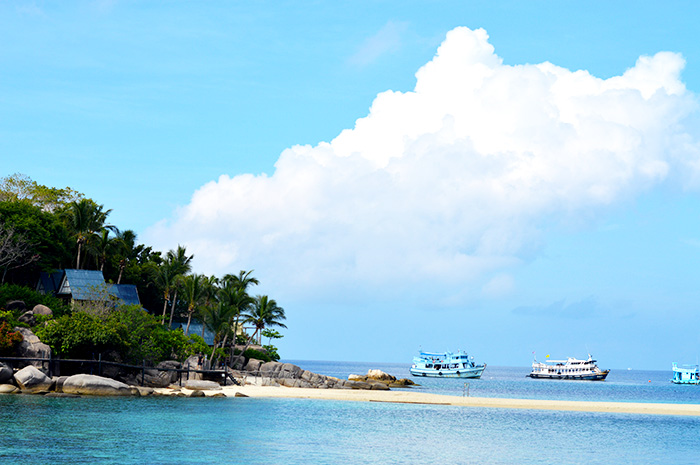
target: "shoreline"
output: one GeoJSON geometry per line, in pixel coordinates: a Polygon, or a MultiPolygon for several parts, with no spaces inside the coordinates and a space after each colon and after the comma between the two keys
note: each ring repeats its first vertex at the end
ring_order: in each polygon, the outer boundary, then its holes
{"type": "Polygon", "coordinates": [[[564,411],[666,415],[700,416],[700,404],[629,403],[623,402],[545,400],[474,397],[465,397],[405,391],[386,391],[304,388],[247,385],[243,386],[227,386],[215,391],[205,391],[205,395],[210,396],[221,392],[227,397],[234,397],[238,394],[253,398],[298,398],[322,400],[329,400],[437,405],[447,405],[469,407],[522,409],[564,411]]]}

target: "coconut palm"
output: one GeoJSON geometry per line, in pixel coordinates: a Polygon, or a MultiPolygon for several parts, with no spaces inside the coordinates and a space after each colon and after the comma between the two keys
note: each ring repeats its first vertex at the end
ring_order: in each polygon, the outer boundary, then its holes
{"type": "Polygon", "coordinates": [[[206,276],[195,274],[184,276],[183,283],[183,297],[187,305],[187,324],[185,330],[185,335],[189,334],[189,329],[192,316],[196,309],[204,302],[205,294],[204,280],[206,279],[206,276]]]}
{"type": "Polygon", "coordinates": [[[104,229],[114,229],[114,226],[105,224],[107,217],[111,212],[111,209],[105,211],[103,205],[99,205],[89,199],[80,199],[82,200],[70,202],[67,213],[68,225],[72,231],[78,248],[76,258],[76,269],[80,269],[80,264],[82,248],[95,233],[104,229]]]}
{"type": "Polygon", "coordinates": [[[171,304],[169,327],[171,327],[173,319],[175,306],[177,301],[178,288],[179,288],[185,275],[191,270],[191,261],[195,255],[188,256],[186,252],[186,247],[178,245],[176,250],[171,250],[166,253],[166,262],[168,262],[173,274],[172,287],[174,294],[171,304]]]}
{"type": "Polygon", "coordinates": [[[131,230],[126,230],[124,231],[117,232],[117,237],[119,241],[118,245],[119,273],[117,281],[119,285],[124,271],[129,262],[137,257],[138,253],[136,245],[136,239],[137,237],[135,232],[131,230]]]}
{"type": "Polygon", "coordinates": [[[118,251],[121,246],[121,241],[118,236],[118,229],[117,232],[117,237],[110,237],[111,230],[105,228],[92,235],[87,242],[87,252],[95,257],[96,263],[99,267],[100,271],[104,271],[104,266],[109,255],[118,251]]]}
{"type": "Polygon", "coordinates": [[[286,319],[284,309],[278,306],[275,300],[269,299],[267,295],[261,296],[259,295],[254,298],[254,303],[244,315],[245,321],[254,325],[255,329],[254,333],[250,336],[246,345],[246,349],[254,339],[258,335],[258,344],[260,344],[260,337],[261,333],[266,327],[275,326],[286,328],[282,321],[286,319]]]}
{"type": "Polygon", "coordinates": [[[206,308],[203,313],[203,322],[206,326],[214,335],[214,343],[212,353],[212,361],[215,366],[216,363],[214,360],[214,355],[218,347],[223,347],[231,331],[231,323],[233,320],[235,312],[234,308],[219,301],[216,305],[206,308]]]}
{"type": "Polygon", "coordinates": [[[164,302],[163,306],[162,319],[161,323],[164,324],[166,315],[167,307],[172,289],[175,283],[175,278],[176,276],[170,262],[167,260],[157,265],[154,264],[152,269],[153,277],[157,287],[162,290],[164,302]]]}

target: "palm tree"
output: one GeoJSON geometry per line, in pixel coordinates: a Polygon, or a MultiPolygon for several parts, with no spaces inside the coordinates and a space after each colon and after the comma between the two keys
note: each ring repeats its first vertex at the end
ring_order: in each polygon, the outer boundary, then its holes
{"type": "Polygon", "coordinates": [[[87,243],[87,251],[96,258],[97,265],[99,266],[100,271],[104,271],[104,266],[110,253],[118,250],[121,246],[121,241],[118,235],[118,229],[116,237],[110,237],[110,229],[105,228],[90,237],[87,243]]]}
{"type": "Polygon", "coordinates": [[[117,237],[119,241],[118,245],[119,251],[118,255],[119,261],[119,273],[117,281],[119,285],[124,271],[129,262],[130,261],[137,257],[138,252],[136,246],[136,239],[137,237],[135,232],[131,230],[124,230],[126,231],[117,232],[117,237]]]}
{"type": "Polygon", "coordinates": [[[175,275],[171,265],[167,260],[157,265],[153,265],[153,278],[158,288],[162,289],[164,301],[162,316],[162,324],[165,323],[166,312],[168,303],[170,299],[170,294],[174,285],[175,275]]]}
{"type": "Polygon", "coordinates": [[[254,270],[247,271],[240,270],[238,275],[228,274],[224,276],[223,281],[227,283],[230,283],[235,286],[242,289],[243,291],[247,291],[247,289],[251,284],[255,285],[259,285],[259,279],[250,276],[254,270]]]}
{"type": "Polygon", "coordinates": [[[205,307],[203,322],[206,326],[214,335],[214,343],[212,351],[212,358],[211,360],[215,366],[214,358],[216,350],[223,338],[221,346],[225,345],[227,337],[231,330],[231,324],[236,309],[224,303],[220,302],[218,304],[208,308],[205,307]]]}
{"type": "Polygon", "coordinates": [[[207,310],[213,307],[216,303],[216,298],[219,291],[219,279],[213,275],[208,277],[204,276],[202,286],[204,290],[203,307],[199,307],[199,316],[202,323],[202,331],[201,335],[204,339],[206,325],[204,323],[204,317],[207,310]]]}
{"type": "Polygon", "coordinates": [[[195,311],[204,301],[206,288],[204,286],[205,276],[197,274],[193,274],[184,277],[183,282],[183,297],[187,304],[187,316],[188,314],[187,324],[185,330],[185,335],[189,334],[189,329],[192,316],[195,311]]]}
{"type": "Polygon", "coordinates": [[[177,300],[178,289],[183,277],[191,270],[191,260],[193,259],[194,255],[187,256],[186,247],[178,245],[176,250],[171,250],[166,253],[166,260],[169,264],[173,275],[173,284],[174,296],[171,303],[171,308],[169,326],[171,328],[174,314],[174,310],[177,300]]]}
{"type": "Polygon", "coordinates": [[[103,205],[99,205],[89,199],[82,199],[78,201],[71,202],[67,214],[69,226],[72,230],[78,247],[76,259],[76,269],[80,269],[80,263],[82,248],[95,233],[104,229],[114,229],[114,226],[105,224],[107,217],[111,212],[111,209],[103,211],[103,205]]]}
{"type": "Polygon", "coordinates": [[[255,326],[255,330],[248,340],[244,352],[248,347],[253,339],[258,335],[258,344],[260,344],[260,339],[261,331],[270,326],[287,327],[281,322],[286,319],[284,309],[278,306],[275,300],[269,299],[267,295],[261,296],[259,295],[254,298],[254,303],[244,315],[246,322],[251,323],[255,326]]]}

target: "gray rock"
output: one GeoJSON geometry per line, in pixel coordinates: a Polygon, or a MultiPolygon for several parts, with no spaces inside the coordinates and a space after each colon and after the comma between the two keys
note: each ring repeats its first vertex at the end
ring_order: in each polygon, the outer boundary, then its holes
{"type": "Polygon", "coordinates": [[[177,382],[179,379],[179,373],[176,371],[174,371],[182,368],[182,363],[172,360],[168,360],[166,361],[160,362],[157,366],[158,369],[162,369],[160,377],[169,379],[169,384],[177,382]]]}
{"type": "Polygon", "coordinates": [[[19,393],[20,389],[13,385],[9,384],[0,384],[0,394],[8,394],[19,393]]]}
{"type": "Polygon", "coordinates": [[[44,305],[40,304],[34,306],[32,310],[32,312],[35,316],[40,315],[46,315],[50,316],[53,315],[52,310],[48,307],[44,305]]]}
{"type": "MultiPolygon", "coordinates": [[[[30,329],[26,328],[17,327],[13,329],[20,332],[23,338],[22,342],[18,344],[17,351],[19,357],[32,358],[46,358],[50,357],[51,351],[50,347],[46,344],[42,343],[40,340],[30,329]]],[[[34,362],[28,362],[35,367],[41,367],[43,363],[36,361],[34,362]]]]}
{"type": "Polygon", "coordinates": [[[12,380],[13,376],[13,370],[8,365],[1,363],[0,364],[0,384],[2,384],[6,383],[11,380],[12,380]]]}
{"type": "Polygon", "coordinates": [[[62,389],[64,383],[68,376],[61,376],[57,377],[53,377],[52,380],[54,384],[54,391],[59,392],[63,392],[62,389]]]}
{"type": "Polygon", "coordinates": [[[300,378],[303,370],[299,367],[290,363],[284,363],[280,371],[280,377],[296,379],[300,378]]]}
{"type": "Polygon", "coordinates": [[[255,373],[259,371],[261,366],[263,362],[259,360],[255,359],[250,359],[246,365],[244,369],[245,371],[255,373]]]}
{"type": "Polygon", "coordinates": [[[190,380],[186,382],[185,388],[192,390],[222,390],[221,386],[217,383],[213,381],[197,380],[190,380]]]}
{"type": "Polygon", "coordinates": [[[18,371],[14,377],[16,382],[20,389],[24,392],[36,393],[37,392],[47,392],[52,389],[53,381],[45,375],[45,374],[35,367],[30,365],[18,371]]]}
{"type": "Polygon", "coordinates": [[[36,319],[32,311],[31,310],[23,313],[22,313],[18,319],[19,322],[27,324],[33,327],[36,323],[36,319]]]}
{"type": "Polygon", "coordinates": [[[261,376],[266,377],[273,378],[277,378],[282,368],[283,363],[275,362],[266,362],[260,366],[260,370],[261,376]]]}
{"type": "Polygon", "coordinates": [[[155,394],[155,390],[154,389],[149,387],[135,386],[131,386],[132,389],[135,389],[139,391],[139,395],[143,397],[144,396],[151,396],[155,394]]]}
{"type": "Polygon", "coordinates": [[[240,370],[244,368],[245,366],[245,359],[246,358],[241,355],[235,355],[237,356],[232,356],[229,362],[228,363],[229,368],[236,370],[240,370]]]}
{"type": "Polygon", "coordinates": [[[205,397],[204,391],[200,390],[194,390],[187,396],[190,397],[205,397]]]}
{"type": "MultiPolygon", "coordinates": [[[[190,370],[197,370],[201,369],[198,363],[198,355],[193,355],[188,357],[186,361],[181,365],[186,370],[188,366],[190,370]]],[[[191,371],[189,374],[183,374],[183,380],[187,379],[188,380],[202,380],[202,374],[191,371]]]]}
{"type": "Polygon", "coordinates": [[[134,391],[127,385],[118,381],[111,379],[93,375],[80,374],[68,377],[64,382],[62,388],[63,392],[69,394],[105,396],[130,396],[134,395],[134,391]]]}
{"type": "Polygon", "coordinates": [[[26,311],[27,308],[25,302],[20,300],[15,300],[13,301],[8,301],[5,306],[5,310],[7,311],[18,312],[22,312],[26,311]]]}

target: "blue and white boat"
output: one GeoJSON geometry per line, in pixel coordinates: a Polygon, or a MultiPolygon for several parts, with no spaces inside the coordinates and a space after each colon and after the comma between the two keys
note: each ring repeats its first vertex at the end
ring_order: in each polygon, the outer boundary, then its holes
{"type": "Polygon", "coordinates": [[[596,362],[589,353],[587,360],[581,360],[569,357],[567,360],[548,360],[544,362],[533,361],[531,373],[527,376],[537,379],[585,380],[604,380],[611,370],[602,370],[596,366],[596,362]]]}
{"type": "Polygon", "coordinates": [[[469,357],[467,353],[462,351],[452,352],[433,353],[420,351],[419,356],[413,357],[413,364],[409,371],[414,376],[429,377],[462,378],[480,378],[487,364],[477,365],[473,362],[473,357],[469,357]]]}
{"type": "Polygon", "coordinates": [[[686,368],[678,367],[676,362],[673,362],[673,377],[671,381],[676,384],[685,384],[696,385],[700,384],[700,366],[696,365],[682,365],[686,368]]]}

